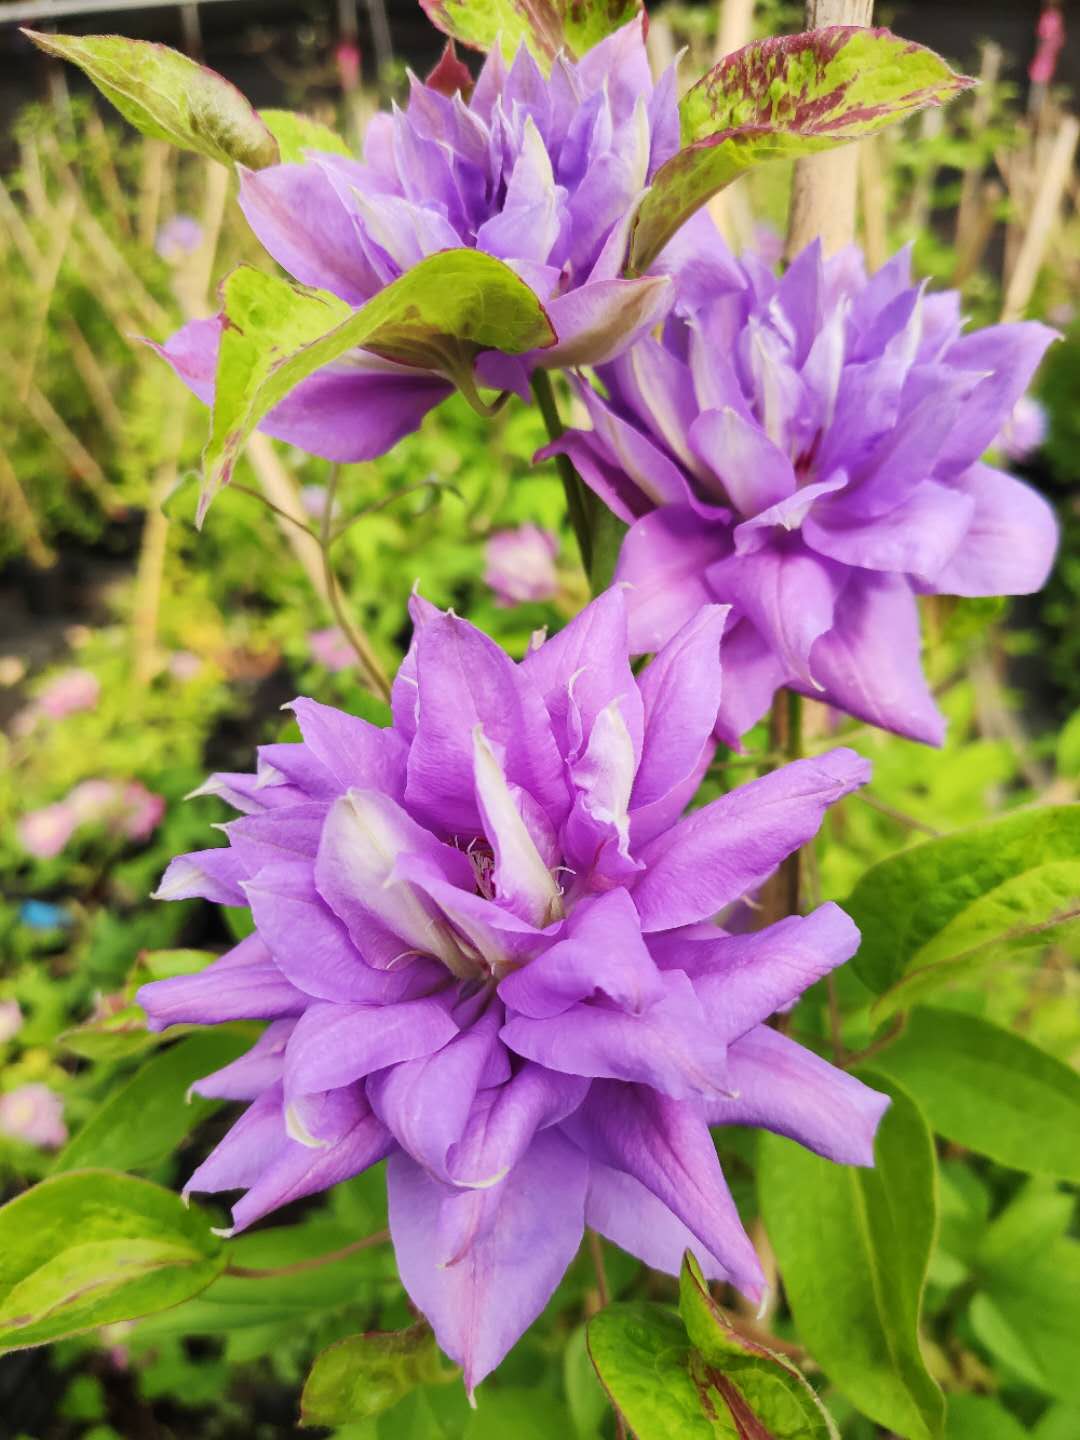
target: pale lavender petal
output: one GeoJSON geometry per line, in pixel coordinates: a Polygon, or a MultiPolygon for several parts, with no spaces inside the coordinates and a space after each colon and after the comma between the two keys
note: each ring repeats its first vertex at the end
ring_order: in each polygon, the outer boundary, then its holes
{"type": "Polygon", "coordinates": [[[987,376],[973,393],[964,408],[961,423],[957,425],[945,446],[938,465],[938,475],[957,475],[976,462],[991,445],[1019,399],[1026,390],[1048,347],[1058,337],[1057,332],[1034,320],[990,327],[964,335],[945,352],[944,360],[950,366],[983,373],[987,376]]]}
{"type": "Polygon", "coordinates": [[[839,748],[812,760],[798,760],[730,792],[681,820],[668,834],[652,842],[641,855],[647,867],[632,891],[644,931],[666,930],[712,917],[728,904],[757,889],[779,862],[816,834],[827,808],[869,779],[869,764],[850,749],[839,748]]]}
{"type": "Polygon", "coordinates": [[[433,1253],[432,1238],[437,1231],[440,1207],[449,1193],[405,1154],[394,1154],[388,1168],[391,1228],[401,1278],[411,1298],[432,1324],[441,1349],[464,1368],[465,1385],[470,1392],[498,1363],[544,1307],[580,1245],[584,1226],[584,1203],[588,1166],[585,1156],[555,1130],[538,1135],[526,1155],[499,1188],[499,1219],[456,1265],[439,1270],[433,1253]]]}
{"type": "Polygon", "coordinates": [[[760,1299],[766,1282],[760,1262],[743,1228],[723,1176],[715,1148],[703,1114],[696,1105],[652,1093],[644,1087],[605,1081],[596,1082],[572,1132],[581,1134],[592,1157],[613,1168],[629,1173],[672,1212],[726,1271],[734,1285],[755,1302],[760,1299]]]}
{"type": "Polygon", "coordinates": [[[286,1097],[303,1094],[314,1094],[346,1086],[372,1072],[403,1061],[409,1061],[433,1054],[459,1033],[443,997],[428,997],[398,1004],[351,1006],[317,1002],[308,1005],[289,1038],[285,1059],[284,1081],[286,1097]]]}
{"type": "Polygon", "coordinates": [[[314,801],[245,816],[221,827],[246,874],[252,876],[265,865],[299,859],[314,860],[328,808],[327,802],[314,801]]]}
{"type": "Polygon", "coordinates": [[[547,1068],[572,1075],[636,1082],[678,1100],[729,1093],[726,1069],[726,1044],[708,1020],[687,977],[676,970],[661,974],[662,997],[635,1015],[603,1004],[575,1004],[553,1019],[537,1020],[515,1014],[500,1032],[509,1048],[547,1068]]]}
{"type": "Polygon", "coordinates": [[[772,703],[776,690],[785,683],[785,671],[778,657],[765,639],[748,620],[741,620],[725,633],[722,651],[723,680],[716,724],[717,737],[733,749],[741,749],[741,737],[765,715],[772,703]]]}
{"type": "Polygon", "coordinates": [[[709,1021],[725,1040],[733,1041],[792,1003],[811,985],[852,956],[860,943],[859,931],[842,909],[829,902],[807,916],[792,916],[749,934],[719,938],[709,946],[712,959],[692,976],[694,988],[709,1021]]]}
{"type": "Polygon", "coordinates": [[[625,585],[631,653],[645,653],[661,649],[704,606],[718,598],[709,587],[704,574],[710,566],[732,552],[730,537],[719,527],[708,529],[690,506],[667,506],[635,522],[624,539],[615,575],[616,581],[625,585]]]}
{"type": "Polygon", "coordinates": [[[779,660],[787,677],[813,688],[816,678],[810,658],[816,641],[831,628],[838,595],[843,586],[844,572],[830,561],[821,559],[805,548],[798,536],[773,540],[754,553],[732,556],[711,565],[707,573],[708,582],[715,596],[736,606],[766,641],[779,660]]]}
{"type": "Polygon", "coordinates": [[[796,487],[796,477],[791,462],[783,452],[760,428],[744,419],[731,406],[720,410],[707,410],[698,415],[689,432],[690,444],[701,461],[719,481],[719,488],[713,486],[718,499],[730,501],[742,516],[752,516],[792,494],[796,487]]]}
{"type": "Polygon", "coordinates": [[[932,576],[934,591],[965,596],[1027,594],[1041,589],[1053,564],[1058,541],[1058,527],[1053,508],[1037,491],[1009,475],[979,463],[952,481],[952,489],[974,505],[969,527],[948,562],[932,576]]]}
{"type": "Polygon", "coordinates": [[[731,1278],[718,1260],[704,1248],[699,1238],[651,1191],[629,1173],[591,1160],[585,1212],[586,1223],[600,1234],[653,1269],[673,1275],[680,1273],[686,1250],[693,1251],[707,1279],[725,1282],[731,1278]]]}
{"type": "Polygon", "coordinates": [[[816,642],[811,658],[811,672],[835,705],[862,720],[930,744],[941,745],[945,726],[922,671],[919,619],[915,597],[904,578],[870,572],[852,572],[838,601],[833,628],[816,642]]]}
{"type": "Polygon", "coordinates": [[[554,945],[505,977],[499,985],[499,995],[514,1013],[535,1019],[548,1019],[562,1014],[575,1003],[601,993],[625,1011],[637,1014],[660,998],[663,989],[657,969],[642,939],[639,920],[632,899],[622,890],[617,889],[579,902],[572,911],[562,936],[554,945]]]}
{"type": "Polygon", "coordinates": [[[307,698],[297,698],[288,707],[295,716],[305,743],[311,753],[341,785],[342,791],[351,787],[367,788],[374,785],[398,797],[404,790],[406,748],[400,736],[392,729],[378,727],[360,718],[307,698]]]}
{"type": "Polygon", "coordinates": [[[479,725],[474,736],[474,756],[476,797],[483,822],[483,830],[492,848],[494,860],[493,877],[496,895],[501,903],[531,925],[542,928],[562,914],[560,891],[550,867],[538,849],[524,815],[524,792],[510,787],[498,760],[479,725]]]}
{"type": "Polygon", "coordinates": [[[256,1100],[264,1091],[280,1082],[283,1072],[286,1043],[295,1025],[294,1019],[281,1019],[270,1024],[248,1052],[230,1064],[195,1082],[191,1088],[192,1092],[204,1097],[238,1100],[256,1100]]]}
{"type": "Polygon", "coordinates": [[[251,228],[269,254],[302,284],[330,290],[354,306],[361,304],[381,287],[380,277],[369,264],[358,241],[356,212],[350,211],[322,168],[314,163],[274,165],[255,172],[239,165],[239,204],[251,228]]]}
{"type": "Polygon", "coordinates": [[[527,675],[517,669],[501,649],[477,629],[451,614],[425,623],[420,633],[417,655],[419,714],[416,736],[410,749],[406,795],[414,812],[432,816],[443,827],[471,837],[481,832],[481,821],[475,797],[472,772],[473,732],[480,723],[489,742],[501,750],[506,777],[543,806],[553,824],[559,824],[570,806],[561,760],[541,697],[527,675]]]}
{"type": "Polygon", "coordinates": [[[963,491],[926,479],[893,509],[875,520],[847,516],[842,504],[816,507],[803,523],[802,533],[807,545],[817,553],[844,564],[865,569],[913,574],[926,581],[933,581],[956,552],[970,526],[974,503],[963,491]]]}
{"type": "Polygon", "coordinates": [[[662,321],[674,300],[674,286],[666,277],[652,276],[638,279],[597,280],[548,301],[545,308],[557,338],[555,345],[535,353],[537,361],[546,368],[566,368],[604,363],[618,355],[662,321]]]}
{"type": "Polygon", "coordinates": [[[183,900],[197,897],[228,906],[244,906],[246,902],[241,885],[247,874],[239,857],[227,846],[182,855],[171,861],[153,897],[162,900],[183,900]]]}
{"type": "Polygon", "coordinates": [[[136,998],[147,1014],[149,1030],[160,1031],[174,1024],[212,1024],[241,1019],[258,1019],[300,1015],[308,998],[290,983],[273,961],[266,946],[258,935],[250,935],[218,960],[196,973],[147,983],[138,990],[136,998]]]}
{"type": "Polygon", "coordinates": [[[755,1125],[786,1136],[838,1163],[869,1166],[874,1163],[873,1143],[878,1123],[890,1103],[889,1097],[874,1090],[773,1029],[760,1025],[733,1044],[729,1053],[732,1079],[738,1098],[709,1102],[707,1109],[710,1124],[755,1125]]]}
{"type": "MultiPolygon", "coordinates": [[[[484,1091],[474,1106],[464,1134],[450,1156],[449,1169],[453,1184],[465,1188],[488,1189],[510,1173],[524,1156],[537,1133],[560,1123],[579,1109],[589,1090],[588,1078],[554,1072],[541,1066],[527,1063],[519,1067],[506,1084],[484,1091]]],[[[452,1260],[461,1247],[455,1246],[448,1258],[452,1260]]]]}

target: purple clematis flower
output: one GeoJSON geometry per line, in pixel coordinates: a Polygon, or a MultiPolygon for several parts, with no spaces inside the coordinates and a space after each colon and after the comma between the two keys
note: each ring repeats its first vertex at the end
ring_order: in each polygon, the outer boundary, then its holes
{"type": "Polygon", "coordinates": [[[912,284],[907,250],[869,279],[854,248],[823,262],[816,242],[779,279],[753,255],[741,260],[742,289],[681,296],[661,341],[648,336],[600,372],[609,398],[580,386],[594,429],[572,432],[543,453],[563,450],[614,512],[630,524],[616,575],[629,585],[631,648],[646,653],[666,642],[703,603],[731,603],[717,734],[732,745],[765,713],[777,688],[788,685],[876,725],[929,743],[941,743],[945,727],[921,669],[917,594],[972,596],[1029,593],[1044,584],[1057,544],[1053,510],[1034,490],[980,461],[1028,384],[1054,332],[1037,323],[1003,324],[965,335],[957,292],[932,293],[912,284]]]}
{"type": "Polygon", "coordinates": [[[388,1158],[390,1221],[402,1282],[473,1389],[545,1306],[590,1225],[652,1266],[675,1273],[688,1245],[711,1274],[758,1298],[765,1278],[724,1183],[709,1124],[755,1124],[781,1132],[842,1163],[872,1164],[874,1131],[888,1101],[764,1023],[857,948],[857,929],[834,904],[752,934],[730,935],[711,922],[816,831],[827,807],[867,779],[867,764],[849,749],[794,763],[683,816],[712,755],[723,607],[702,608],[636,678],[629,665],[624,597],[610,590],[518,665],[470,624],[414,598],[415,639],[393,688],[394,727],[384,730],[305,698],[292,704],[304,740],[261,748],[257,774],[218,774],[206,786],[245,814],[225,827],[230,845],[180,857],[169,866],[158,895],[251,907],[255,932],[201,973],[144,985],[139,996],[153,1027],[259,1018],[270,1023],[249,1054],[193,1087],[202,1095],[249,1101],[249,1107],[185,1189],[246,1192],[233,1208],[233,1230],[388,1158]]]}
{"type": "MultiPolygon", "coordinates": [[[[367,129],[363,161],[312,150],[304,162],[240,171],[240,205],[264,248],[298,281],[330,291],[356,307],[431,254],[459,247],[475,247],[506,262],[537,294],[558,337],[555,346],[523,357],[484,355],[478,370],[484,384],[526,392],[530,368],[596,363],[613,357],[662,318],[671,303],[672,282],[666,274],[620,279],[636,202],[656,169],[680,147],[673,71],[653,86],[639,20],[598,44],[576,65],[559,58],[546,78],[523,45],[508,70],[497,46],[487,58],[469,99],[412,78],[408,108],[374,116],[367,129]]],[[[268,433],[335,461],[367,460],[388,450],[453,389],[442,376],[357,351],[303,381],[269,416],[262,427],[268,433]]],[[[190,321],[159,350],[205,403],[212,401],[222,318],[190,321]]]]}

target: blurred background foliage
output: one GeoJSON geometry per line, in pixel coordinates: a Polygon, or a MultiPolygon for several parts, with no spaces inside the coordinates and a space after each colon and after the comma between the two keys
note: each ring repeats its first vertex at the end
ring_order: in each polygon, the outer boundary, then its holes
{"type": "MultiPolygon", "coordinates": [[[[212,282],[238,261],[269,264],[246,229],[222,171],[122,129],[81,97],[20,112],[0,193],[0,367],[0,956],[0,1191],[5,1199],[65,1162],[64,1135],[78,1137],[78,1163],[121,1165],[175,1188],[219,1137],[226,1120],[215,1105],[181,1106],[198,1055],[147,1036],[129,999],[137,980],[178,969],[229,943],[229,919],[201,901],[159,906],[147,898],[170,855],[202,845],[226,808],[211,796],[183,801],[211,769],[249,769],[255,745],[294,734],[279,706],[300,692],[377,719],[382,712],[334,621],[316,546],[296,524],[318,525],[330,477],[327,463],[258,441],[199,535],[189,521],[206,417],[140,338],[162,339],[186,316],[209,313],[212,282]]],[[[807,862],[807,892],[844,901],[871,865],[919,842],[1040,801],[1075,801],[1080,775],[1080,240],[1075,170],[1069,168],[1048,225],[1032,239],[1032,205],[1066,116],[1054,87],[1005,82],[1000,48],[949,56],[985,79],[972,98],[862,147],[862,238],[872,266],[904,242],[931,283],[960,285],[975,323],[1026,312],[1062,330],[1038,380],[1047,436],[1014,466],[1058,504],[1064,543],[1055,576],[1044,594],[1012,604],[933,600],[925,612],[932,679],[952,724],[939,753],[808,707],[810,744],[849,738],[875,762],[872,787],[833,816],[807,862]]],[[[291,1432],[297,1392],[318,1350],[359,1330],[403,1328],[411,1319],[385,1246],[327,1266],[264,1280],[226,1276],[183,1308],[0,1360],[0,1429],[31,1440],[258,1439],[291,1432]]],[[[559,626],[587,594],[554,470],[529,459],[544,437],[535,411],[516,403],[487,423],[453,399],[384,460],[343,469],[335,491],[336,564],[347,610],[391,673],[408,639],[406,603],[414,584],[521,655],[535,629],[559,626]],[[508,606],[483,580],[490,536],[527,522],[557,537],[556,571],[547,598],[508,606]]],[[[939,1225],[924,1304],[924,1358],[948,1397],[947,1440],[1074,1440],[1080,1433],[1080,1244],[1075,1227],[1075,1188],[1042,1174],[1037,1155],[1010,1167],[944,1136],[937,1140],[939,1225]]],[[[381,1417],[338,1428],[341,1440],[490,1440],[612,1435],[612,1417],[586,1357],[582,1320],[600,1304],[592,1268],[579,1258],[544,1315],[482,1391],[476,1413],[446,1376],[421,1386],[381,1417]]],[[[1080,1059],[1076,929],[1064,927],[1023,946],[1002,941],[933,994],[933,1005],[1005,1026],[1068,1065],[1080,1059]]],[[[328,1253],[386,1224],[379,1171],[283,1212],[233,1246],[235,1262],[254,1269],[328,1253]]],[[[872,993],[848,966],[832,988],[816,987],[789,1019],[799,1036],[845,1057],[873,1046],[872,993]]],[[[724,195],[715,216],[735,249],[779,247],[789,176],[775,166],[724,195]]],[[[337,54],[338,103],[325,54],[288,76],[289,103],[308,104],[356,138],[379,95],[358,83],[337,54]]],[[[718,44],[716,9],[670,5],[652,19],[656,63],[689,46],[686,74],[706,69],[718,44]]],[[[717,1132],[732,1190],[759,1244],[753,1136],[717,1132]]],[[[608,1282],[615,1296],[669,1297],[670,1284],[607,1248],[608,1282]]],[[[849,1440],[884,1435],[812,1364],[807,1365],[849,1440]]],[[[755,774],[752,758],[723,755],[707,781],[704,798],[755,774]]],[[[763,1322],[806,1361],[782,1295],[763,1322]]],[[[759,30],[794,28],[801,6],[758,5],[759,30]]],[[[386,65],[377,82],[382,99],[404,93],[403,67],[386,65]]]]}

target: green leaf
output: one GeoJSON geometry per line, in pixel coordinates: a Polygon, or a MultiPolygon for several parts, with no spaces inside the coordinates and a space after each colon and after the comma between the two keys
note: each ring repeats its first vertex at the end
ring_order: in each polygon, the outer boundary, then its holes
{"type": "Polygon", "coordinates": [[[47,1343],[114,1321],[132,1319],[181,1303],[209,1285],[225,1266],[223,1248],[200,1211],[187,1209],[179,1197],[146,1181],[106,1170],[84,1170],[50,1178],[0,1208],[0,1350],[47,1343]]]}
{"type": "Polygon", "coordinates": [[[933,1129],[946,1138],[1015,1169],[1080,1182],[1080,1074],[1021,1037],[970,1014],[948,1010],[918,1008],[911,1013],[905,1032],[876,1059],[877,1067],[900,1082],[918,1102],[933,1129]]]}
{"type": "Polygon", "coordinates": [[[66,1049],[84,1058],[97,1061],[117,1061],[171,1042],[195,1028],[191,1026],[171,1026],[167,1034],[148,1030],[145,1013],[134,997],[141,985],[153,979],[171,978],[176,975],[195,973],[217,958],[212,952],[186,950],[146,951],[141,954],[122,992],[105,1003],[103,1011],[82,1025],[61,1034],[58,1039],[66,1049]]]}
{"type": "MultiPolygon", "coordinates": [[[[454,1430],[450,1434],[461,1435],[462,1440],[511,1440],[553,1440],[568,1435],[570,1421],[564,1406],[549,1392],[542,1389],[506,1386],[497,1389],[481,1390],[477,1397],[477,1408],[461,1431],[454,1430]]],[[[396,1429],[387,1440],[397,1440],[396,1429]]]]}
{"type": "Polygon", "coordinates": [[[608,1402],[589,1357],[585,1325],[580,1325],[571,1334],[564,1347],[562,1365],[564,1390],[576,1440],[599,1440],[602,1424],[609,1411],[608,1402]]]}
{"type": "Polygon", "coordinates": [[[711,1380],[735,1417],[748,1412],[771,1436],[798,1436],[800,1440],[839,1440],[839,1433],[812,1387],[791,1360],[737,1332],[712,1297],[695,1258],[688,1252],[684,1259],[680,1279],[680,1312],[692,1343],[705,1362],[711,1380]],[[734,1402],[733,1389],[742,1400],[744,1412],[734,1402]],[[725,1386],[719,1382],[717,1374],[729,1383],[725,1386]]]}
{"type": "Polygon", "coordinates": [[[1001,1261],[982,1275],[983,1290],[974,1298],[968,1314],[977,1337],[1007,1371],[1061,1401],[1080,1407],[1080,1369],[1077,1365],[1077,1336],[1080,1332],[1080,1242],[1063,1237],[1036,1254],[1001,1261]]]}
{"type": "Polygon", "coordinates": [[[923,108],[948,101],[974,82],[953,72],[936,53],[896,37],[884,29],[832,26],[796,35],[766,38],[727,56],[687,92],[679,105],[683,148],[659,169],[635,219],[631,241],[630,273],[643,274],[681,225],[706,201],[752,167],[769,160],[798,158],[867,136],[923,108]]]}
{"type": "Polygon", "coordinates": [[[866,1415],[908,1440],[933,1440],[940,1435],[945,1405],[940,1390],[925,1368],[918,1337],[922,1292],[936,1224],[936,1173],[933,1140],[916,1106],[897,1086],[868,1073],[860,1077],[893,1097],[879,1128],[873,1170],[836,1165],[779,1136],[763,1134],[759,1151],[758,1184],[761,1209],[801,1339],[837,1387],[866,1415]]]}
{"type": "Polygon", "coordinates": [[[235,162],[257,169],[276,163],[280,157],[274,136],[242,95],[228,80],[164,45],[112,36],[71,36],[24,31],[42,51],[77,65],[126,119],[142,133],[230,165],[235,162]]]}
{"type": "Polygon", "coordinates": [[[738,1432],[726,1406],[714,1407],[712,1417],[703,1408],[702,1393],[690,1372],[692,1349],[680,1318],[665,1307],[645,1302],[609,1304],[588,1322],[588,1350],[598,1374],[613,1403],[620,1409],[638,1440],[716,1440],[738,1440],[738,1432]]]}
{"type": "Polygon", "coordinates": [[[401,1332],[377,1332],[351,1336],[331,1346],[316,1357],[301,1395],[301,1425],[343,1425],[374,1416],[394,1405],[415,1387],[439,1379],[441,1366],[433,1334],[424,1321],[401,1332]]]}
{"type": "Polygon", "coordinates": [[[1074,1440],[1080,1433],[1080,1410],[1067,1405],[1054,1405],[1043,1414],[1031,1432],[1032,1440],[1074,1440]]]}
{"type": "Polygon", "coordinates": [[[945,1435],[947,1440],[1025,1440],[1029,1431],[998,1401],[990,1397],[970,1394],[957,1394],[949,1397],[945,1435]]]}
{"type": "Polygon", "coordinates": [[[280,109],[266,109],[258,112],[260,118],[272,135],[278,146],[282,163],[299,163],[305,160],[307,151],[312,150],[349,157],[351,152],[344,138],[322,123],[304,114],[280,109]]]}
{"type": "Polygon", "coordinates": [[[844,905],[862,933],[862,943],[852,965],[861,979],[880,996],[873,1012],[880,1019],[977,968],[1002,948],[1048,943],[1060,929],[1076,922],[1080,909],[1080,805],[1060,805],[1021,812],[906,849],[871,868],[860,880],[844,905]]]}
{"type": "Polygon", "coordinates": [[[97,1165],[107,1165],[128,1170],[146,1170],[168,1157],[201,1122],[224,1102],[192,1096],[187,1104],[190,1085],[239,1058],[256,1038],[250,1027],[217,1027],[191,1035],[150,1058],[123,1087],[115,1089],[59,1154],[54,1164],[54,1173],[97,1165]]]}
{"type": "Polygon", "coordinates": [[[498,42],[505,58],[511,61],[522,43],[547,68],[561,50],[572,60],[580,57],[603,39],[642,14],[641,0],[420,0],[426,15],[440,31],[468,47],[487,52],[498,42]]]}
{"type": "Polygon", "coordinates": [[[357,310],[330,293],[308,289],[243,265],[236,269],[223,286],[225,320],[218,362],[211,434],[204,456],[204,483],[198,519],[200,523],[214,494],[228,479],[242,446],[264,416],[310,374],[360,347],[398,363],[442,373],[478,404],[472,370],[477,353],[488,348],[515,355],[554,344],[555,333],[535,294],[507,265],[479,250],[456,248],[427,257],[357,310]]]}

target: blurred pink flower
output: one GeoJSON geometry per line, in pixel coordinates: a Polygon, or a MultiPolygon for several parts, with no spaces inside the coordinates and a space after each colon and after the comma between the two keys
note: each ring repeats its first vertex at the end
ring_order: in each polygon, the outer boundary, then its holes
{"type": "Polygon", "coordinates": [[[94,673],[81,669],[69,669],[56,676],[37,697],[36,704],[37,710],[53,719],[59,719],[76,712],[95,707],[100,695],[100,683],[94,673]]]}
{"type": "Polygon", "coordinates": [[[161,821],[165,808],[165,798],[149,790],[138,781],[124,782],[102,778],[85,780],[74,787],[63,800],[24,815],[17,824],[18,840],[28,852],[41,859],[53,858],[64,849],[76,829],[84,825],[105,825],[112,831],[132,840],[142,840],[148,837],[161,821]]]}
{"type": "Polygon", "coordinates": [[[316,661],[330,671],[336,673],[354,666],[356,662],[355,653],[341,630],[335,626],[308,633],[308,641],[311,652],[316,661]]]}
{"type": "Polygon", "coordinates": [[[762,262],[772,271],[782,261],[784,249],[784,240],[779,231],[770,225],[759,222],[754,229],[754,250],[762,262]]]}
{"type": "Polygon", "coordinates": [[[187,682],[195,678],[202,669],[203,661],[199,656],[190,651],[182,650],[174,653],[170,658],[168,668],[172,677],[182,682],[187,682]]]}
{"type": "Polygon", "coordinates": [[[325,512],[327,499],[327,490],[325,486],[320,484],[309,484],[302,487],[300,491],[300,497],[303,508],[310,517],[320,520],[325,512]]]}
{"type": "Polygon", "coordinates": [[[41,1148],[54,1149],[62,1145],[67,1139],[67,1130],[63,1120],[63,1104],[59,1096],[45,1085],[31,1083],[16,1088],[0,1096],[0,1133],[41,1148]]]}
{"type": "Polygon", "coordinates": [[[1059,55],[1065,43],[1065,30],[1064,17],[1055,3],[1043,9],[1036,27],[1038,42],[1036,53],[1029,67],[1029,78],[1032,84],[1047,86],[1052,81],[1056,68],[1059,55]]]}
{"type": "Polygon", "coordinates": [[[512,530],[497,531],[487,542],[485,581],[494,592],[498,604],[505,606],[549,599],[558,591],[558,579],[555,562],[559,544],[553,534],[531,523],[512,530]]]}
{"type": "Polygon", "coordinates": [[[351,92],[357,88],[359,81],[361,61],[361,53],[359,47],[352,40],[342,40],[334,51],[340,84],[344,91],[351,92]]]}
{"type": "Polygon", "coordinates": [[[21,1028],[24,1018],[20,1006],[16,1000],[0,1001],[0,1043],[6,1042],[15,1036],[21,1028]]]}
{"type": "Polygon", "coordinates": [[[71,808],[64,802],[57,803],[29,812],[20,818],[16,826],[16,834],[19,842],[26,851],[38,859],[50,859],[59,854],[65,847],[79,822],[71,808]]]}
{"type": "Polygon", "coordinates": [[[203,239],[203,228],[195,218],[181,213],[173,217],[164,223],[158,231],[155,243],[155,249],[160,257],[171,263],[178,262],[198,249],[203,239]]]}

